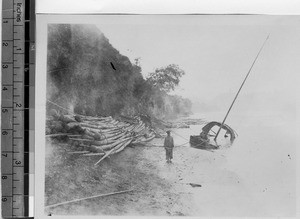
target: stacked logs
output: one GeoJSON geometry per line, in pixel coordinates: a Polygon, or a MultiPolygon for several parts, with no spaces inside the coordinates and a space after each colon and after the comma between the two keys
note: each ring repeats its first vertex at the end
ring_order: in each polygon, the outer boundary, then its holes
{"type": "Polygon", "coordinates": [[[94,156],[98,155],[103,156],[99,161],[99,162],[106,157],[113,154],[118,153],[123,150],[127,145],[146,142],[151,140],[155,137],[155,133],[151,128],[147,127],[141,119],[137,117],[132,120],[120,121],[116,120],[111,117],[97,117],[73,115],[60,115],[57,113],[52,113],[52,116],[47,120],[46,127],[46,137],[52,137],[63,136],[67,137],[69,142],[75,149],[72,153],[79,153],[84,155],[82,156],[94,156]]]}

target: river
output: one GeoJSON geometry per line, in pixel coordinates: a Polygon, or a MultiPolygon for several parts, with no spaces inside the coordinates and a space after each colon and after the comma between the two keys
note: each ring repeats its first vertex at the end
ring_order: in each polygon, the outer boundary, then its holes
{"type": "MultiPolygon", "coordinates": [[[[228,119],[226,123],[232,127],[239,135],[231,147],[216,151],[210,154],[211,161],[207,166],[208,171],[202,171],[206,176],[198,179],[204,184],[207,182],[206,189],[194,191],[194,198],[196,203],[201,203],[201,215],[218,216],[295,216],[296,212],[296,134],[295,114],[291,112],[262,112],[250,112],[232,115],[228,119]],[[204,180],[210,177],[220,181],[212,184],[213,180],[204,180]]],[[[189,129],[173,129],[174,140],[176,145],[181,145],[187,142],[191,134],[199,134],[203,125],[191,125],[189,129]]],[[[208,121],[222,121],[225,113],[207,113],[205,114],[194,114],[190,118],[202,118],[208,121]]],[[[199,161],[199,165],[203,165],[203,162],[199,161]]],[[[190,147],[187,143],[185,147],[190,147]]]]}

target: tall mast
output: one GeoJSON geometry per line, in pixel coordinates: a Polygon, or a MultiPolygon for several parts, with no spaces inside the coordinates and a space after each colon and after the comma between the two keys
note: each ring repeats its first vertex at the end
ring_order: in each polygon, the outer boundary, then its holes
{"type": "Polygon", "coordinates": [[[214,139],[216,141],[217,138],[226,120],[228,115],[232,108],[242,88],[250,73],[254,65],[266,42],[269,38],[269,35],[268,35],[260,49],[253,62],[246,76],[237,93],[228,111],[227,112],[227,113],[219,129],[214,139]]]}

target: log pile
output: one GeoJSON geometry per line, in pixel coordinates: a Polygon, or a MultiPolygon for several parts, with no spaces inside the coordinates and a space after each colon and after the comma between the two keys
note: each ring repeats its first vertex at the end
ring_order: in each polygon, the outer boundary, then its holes
{"type": "Polygon", "coordinates": [[[53,111],[51,116],[46,123],[46,137],[51,137],[64,136],[75,150],[69,153],[77,154],[81,154],[84,156],[103,156],[95,165],[108,156],[114,154],[121,152],[127,145],[141,143],[149,141],[155,138],[155,132],[149,127],[138,117],[131,120],[128,119],[119,121],[110,117],[97,117],[73,115],[60,115],[53,111]]]}

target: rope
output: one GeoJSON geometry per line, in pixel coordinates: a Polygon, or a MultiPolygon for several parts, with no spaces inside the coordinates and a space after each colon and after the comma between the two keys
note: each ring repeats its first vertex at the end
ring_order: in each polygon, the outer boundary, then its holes
{"type": "MultiPolygon", "coordinates": [[[[76,114],[69,110],[53,102],[49,100],[46,101],[48,102],[62,109],[63,109],[68,112],[74,115],[78,115],[80,114],[76,114]]],[[[83,116],[82,114],[81,116],[83,116]]]]}
{"type": "Polygon", "coordinates": [[[181,147],[187,144],[189,144],[189,141],[185,143],[180,145],[176,145],[175,147],[181,147]]]}
{"type": "MultiPolygon", "coordinates": [[[[68,67],[64,68],[54,69],[47,72],[48,73],[54,72],[67,69],[75,69],[73,67],[68,67]]],[[[85,68],[83,69],[76,69],[77,70],[84,71],[82,70],[86,70],[89,68],[85,68]]]]}
{"type": "Polygon", "coordinates": [[[190,141],[188,139],[182,136],[174,131],[171,132],[185,140],[190,141]]]}
{"type": "MultiPolygon", "coordinates": [[[[144,144],[138,144],[140,145],[136,147],[160,147],[164,148],[164,146],[160,146],[151,144],[142,145],[144,144]]],[[[189,144],[189,142],[185,142],[185,143],[178,145],[173,146],[175,147],[181,147],[187,144],[189,144]]]]}

